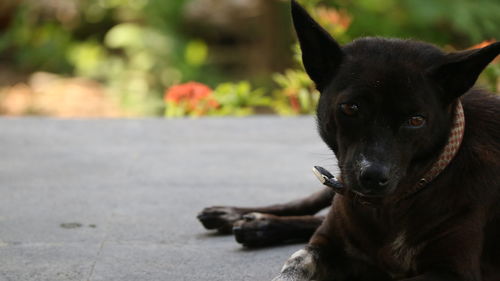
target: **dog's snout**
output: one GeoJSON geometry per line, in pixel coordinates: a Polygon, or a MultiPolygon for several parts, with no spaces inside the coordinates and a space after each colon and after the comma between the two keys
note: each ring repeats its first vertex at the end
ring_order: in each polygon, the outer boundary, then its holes
{"type": "Polygon", "coordinates": [[[362,186],[366,189],[379,189],[383,188],[387,186],[389,182],[389,169],[382,165],[377,165],[373,164],[362,168],[360,172],[359,179],[362,186]]]}

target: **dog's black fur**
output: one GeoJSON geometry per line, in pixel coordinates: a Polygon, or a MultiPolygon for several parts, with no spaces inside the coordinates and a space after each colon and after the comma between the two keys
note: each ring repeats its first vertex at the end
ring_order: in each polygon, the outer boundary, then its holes
{"type": "Polygon", "coordinates": [[[205,209],[198,217],[206,227],[229,231],[234,223],[234,233],[238,241],[247,245],[264,245],[293,239],[302,240],[311,237],[308,246],[291,257],[276,280],[304,280],[366,281],[370,280],[443,281],[448,280],[489,281],[500,280],[500,151],[500,100],[497,96],[472,88],[479,74],[500,52],[500,42],[480,49],[447,54],[432,45],[411,40],[362,38],[342,47],[293,0],[292,16],[302,50],[305,69],[321,93],[317,114],[319,134],[337,157],[343,183],[351,193],[336,196],[327,188],[307,198],[285,204],[259,208],[214,207],[205,209]],[[440,154],[447,141],[458,99],[463,104],[465,116],[465,133],[459,151],[447,168],[421,191],[401,200],[401,194],[406,194],[432,165],[440,154]],[[380,198],[381,204],[374,206],[359,205],[355,197],[380,198]],[[310,216],[332,203],[327,218],[310,216]]]}

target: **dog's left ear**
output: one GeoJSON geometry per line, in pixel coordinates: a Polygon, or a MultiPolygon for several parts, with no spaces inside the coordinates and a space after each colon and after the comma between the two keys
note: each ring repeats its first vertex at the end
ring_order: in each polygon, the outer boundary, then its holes
{"type": "Polygon", "coordinates": [[[307,11],[294,0],[292,0],[292,15],[294,27],[297,34],[302,52],[303,63],[306,71],[310,78],[315,82],[317,89],[321,92],[328,86],[341,62],[343,55],[341,48],[337,42],[331,37],[329,33],[320,26],[307,12],[307,11]]]}
{"type": "Polygon", "coordinates": [[[429,73],[431,78],[441,86],[443,91],[443,102],[446,104],[450,103],[455,99],[466,93],[474,84],[480,74],[484,69],[500,52],[500,42],[496,42],[480,49],[466,51],[448,54],[445,62],[444,63],[430,69],[429,73]]]}

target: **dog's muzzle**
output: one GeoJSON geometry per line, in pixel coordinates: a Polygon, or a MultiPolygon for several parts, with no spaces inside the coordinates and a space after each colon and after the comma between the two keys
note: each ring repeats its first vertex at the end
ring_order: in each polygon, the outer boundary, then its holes
{"type": "Polygon", "coordinates": [[[335,178],[330,172],[322,167],[318,166],[314,166],[312,170],[321,183],[331,188],[334,192],[344,196],[349,193],[356,201],[364,205],[376,205],[381,203],[382,199],[381,197],[372,197],[361,194],[347,189],[343,183],[335,178]]]}

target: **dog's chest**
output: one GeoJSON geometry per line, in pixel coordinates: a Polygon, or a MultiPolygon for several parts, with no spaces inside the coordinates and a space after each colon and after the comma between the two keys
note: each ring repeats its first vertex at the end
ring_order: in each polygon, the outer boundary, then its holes
{"type": "Polygon", "coordinates": [[[408,240],[407,234],[404,232],[400,232],[379,251],[379,256],[383,265],[393,278],[398,278],[407,277],[416,272],[416,258],[420,252],[423,246],[422,244],[416,245],[411,245],[408,240]]]}

